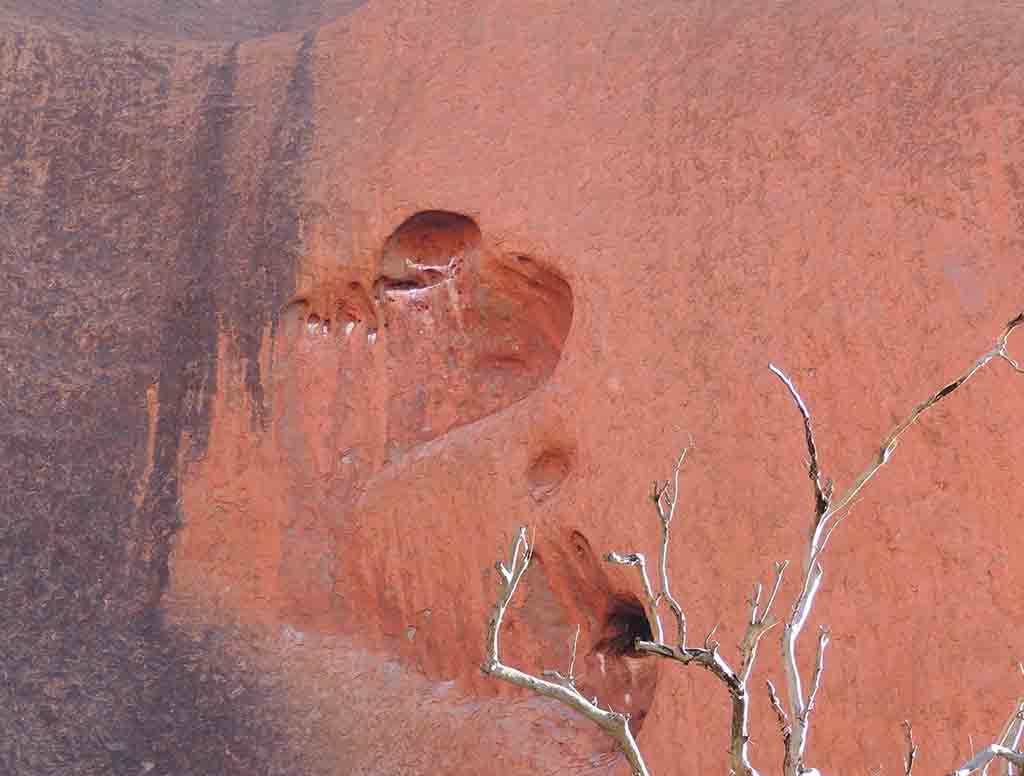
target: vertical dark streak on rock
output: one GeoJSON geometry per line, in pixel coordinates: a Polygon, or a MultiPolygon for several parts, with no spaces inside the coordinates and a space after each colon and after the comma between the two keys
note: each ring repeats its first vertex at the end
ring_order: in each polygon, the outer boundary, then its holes
{"type": "Polygon", "coordinates": [[[206,399],[214,388],[217,328],[216,289],[232,286],[238,269],[223,267],[222,253],[231,212],[224,154],[232,121],[236,50],[181,52],[159,44],[143,50],[117,41],[74,41],[63,35],[0,29],[0,173],[7,175],[0,198],[0,471],[0,742],[0,772],[6,776],[211,773],[267,773],[281,750],[271,700],[223,647],[222,633],[185,633],[162,622],[157,598],[166,576],[170,536],[178,522],[178,463],[184,431],[194,451],[203,449],[209,417],[206,399]],[[188,137],[178,132],[190,95],[170,106],[173,64],[199,55],[208,63],[198,126],[188,137]],[[147,439],[146,388],[159,381],[160,412],[151,478],[140,488],[147,439]],[[147,493],[139,510],[134,498],[147,493]]]}
{"type": "Polygon", "coordinates": [[[249,774],[270,771],[277,752],[283,750],[274,716],[263,711],[275,706],[224,646],[225,632],[211,629],[186,634],[164,623],[159,598],[168,586],[171,540],[181,523],[179,502],[182,459],[202,455],[208,440],[211,399],[217,389],[216,366],[219,326],[218,289],[237,280],[227,261],[227,234],[235,209],[229,185],[229,147],[237,109],[235,94],[238,65],[237,43],[223,51],[220,60],[207,66],[205,92],[201,102],[184,197],[183,227],[190,231],[174,261],[175,279],[160,326],[159,409],[152,471],[141,513],[144,523],[138,530],[146,532],[152,544],[152,558],[141,574],[149,584],[147,607],[132,625],[124,644],[135,651],[120,659],[118,669],[131,669],[133,662],[146,666],[122,726],[127,755],[119,756],[119,772],[137,775],[142,756],[157,776],[174,773],[249,774]]]}
{"type": "Polygon", "coordinates": [[[201,454],[207,441],[210,398],[216,390],[216,361],[218,326],[214,286],[229,213],[226,142],[234,116],[233,101],[237,67],[238,43],[227,49],[221,62],[208,67],[208,89],[201,105],[189,188],[186,194],[185,222],[191,229],[190,239],[178,260],[182,284],[164,322],[159,389],[159,416],[151,479],[143,512],[148,518],[154,546],[153,563],[158,585],[153,591],[153,605],[167,585],[171,537],[179,527],[178,503],[179,489],[179,457],[184,432],[188,431],[192,454],[201,454]]]}
{"type": "Polygon", "coordinates": [[[262,387],[266,375],[262,375],[259,357],[260,335],[269,316],[272,336],[276,331],[280,306],[293,289],[284,285],[293,282],[295,259],[302,253],[300,219],[302,212],[304,171],[313,139],[313,95],[312,53],[315,42],[315,31],[309,31],[302,38],[284,100],[280,108],[271,137],[270,156],[263,170],[259,183],[258,211],[262,219],[261,228],[249,258],[247,282],[239,285],[251,288],[250,297],[241,299],[238,306],[238,345],[246,364],[245,381],[253,412],[253,422],[265,428],[267,417],[262,387]]]}

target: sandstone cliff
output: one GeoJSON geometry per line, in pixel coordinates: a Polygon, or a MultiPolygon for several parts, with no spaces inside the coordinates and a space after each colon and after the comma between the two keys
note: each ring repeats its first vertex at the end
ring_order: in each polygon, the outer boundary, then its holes
{"type": "MultiPolygon", "coordinates": [[[[584,685],[636,718],[654,773],[703,773],[725,768],[726,706],[708,677],[656,667],[623,647],[644,627],[632,580],[599,561],[604,551],[654,548],[647,483],[664,475],[689,433],[698,440],[683,485],[688,535],[673,548],[677,587],[698,630],[719,623],[724,646],[739,638],[744,598],[777,558],[796,558],[809,512],[800,429],[766,362],[786,365],[815,410],[825,462],[839,482],[856,472],[893,419],[982,349],[1024,300],[1020,264],[1024,230],[1024,12],[997,2],[598,3],[315,3],[69,4],[5,0],[0,7],[0,631],[0,771],[16,774],[621,773],[608,744],[562,709],[496,685],[479,674],[494,562],[519,524],[536,526],[539,556],[509,627],[509,656],[531,668],[560,666],[579,622],[584,685]]],[[[1001,723],[1012,697],[1022,606],[1011,554],[1021,545],[1022,389],[995,369],[920,426],[835,541],[817,617],[833,628],[833,650],[811,752],[827,771],[899,767],[902,718],[914,718],[923,769],[948,767],[1001,723]]],[[[767,772],[780,758],[768,705],[754,708],[758,760],[767,772]]],[[[779,674],[771,645],[761,670],[779,674]]]]}

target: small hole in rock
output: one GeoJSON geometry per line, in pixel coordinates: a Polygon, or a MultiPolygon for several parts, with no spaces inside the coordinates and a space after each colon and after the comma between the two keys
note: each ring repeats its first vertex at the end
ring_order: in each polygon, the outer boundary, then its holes
{"type": "Polygon", "coordinates": [[[571,543],[576,554],[580,557],[585,557],[590,550],[591,550],[589,542],[583,534],[575,530],[571,534],[571,543]]]}
{"type": "Polygon", "coordinates": [[[414,280],[397,279],[386,277],[381,277],[376,284],[376,288],[378,297],[392,293],[409,292],[423,288],[423,284],[414,280]]]}
{"type": "Polygon", "coordinates": [[[618,598],[613,602],[606,619],[604,630],[604,637],[595,647],[595,651],[617,656],[642,657],[643,655],[634,648],[636,640],[651,641],[653,637],[653,632],[643,607],[639,600],[632,598],[618,598]]]}
{"type": "Polygon", "coordinates": [[[311,314],[307,320],[307,331],[311,334],[319,333],[321,320],[319,316],[315,314],[311,314]]]}
{"type": "Polygon", "coordinates": [[[446,211],[422,211],[405,220],[392,234],[385,243],[382,254],[382,264],[405,267],[410,262],[432,266],[447,266],[453,258],[477,247],[481,240],[480,229],[472,219],[457,213],[446,211]]]}
{"type": "Polygon", "coordinates": [[[551,449],[543,452],[531,462],[527,471],[527,479],[531,497],[537,502],[543,501],[557,491],[572,470],[570,455],[561,449],[551,449]]]}

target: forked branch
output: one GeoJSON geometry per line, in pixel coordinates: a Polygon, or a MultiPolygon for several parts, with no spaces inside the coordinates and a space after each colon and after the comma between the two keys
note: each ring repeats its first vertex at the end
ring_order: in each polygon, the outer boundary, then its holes
{"type": "Polygon", "coordinates": [[[810,613],[823,578],[823,569],[820,559],[835,529],[844,519],[851,504],[864,487],[890,459],[903,433],[926,412],[954,392],[993,360],[1004,360],[1018,373],[1024,373],[1024,369],[1008,352],[1008,340],[1012,332],[1024,323],[1024,311],[1007,323],[991,349],[977,359],[959,375],[912,409],[909,415],[898,423],[883,440],[876,455],[842,495],[833,500],[831,481],[822,475],[808,407],[791,379],[778,367],[769,364],[770,370],[783,382],[802,417],[808,454],[808,473],[814,491],[814,511],[809,539],[803,562],[803,577],[800,591],[784,627],[782,638],[783,663],[787,681],[787,702],[792,726],[786,742],[785,776],[801,776],[807,769],[804,762],[810,719],[824,666],[823,659],[827,638],[826,631],[819,639],[814,674],[809,692],[805,694],[797,662],[797,642],[810,613]]]}
{"type": "MultiPolygon", "coordinates": [[[[966,370],[920,403],[890,431],[867,466],[841,495],[834,499],[832,482],[822,473],[809,410],[792,380],[773,364],[769,368],[783,382],[802,417],[814,502],[813,517],[802,565],[802,578],[781,636],[786,686],[786,705],[782,703],[772,683],[768,682],[769,700],[779,722],[785,748],[784,776],[808,776],[818,772],[806,766],[804,760],[811,717],[821,688],[829,631],[820,629],[812,677],[805,690],[797,663],[797,642],[807,622],[824,576],[821,558],[836,527],[842,523],[858,494],[890,459],[903,433],[930,409],[958,389],[993,360],[1004,360],[1015,372],[1024,374],[1021,364],[1010,356],[1007,343],[1012,332],[1024,324],[1023,312],[1008,323],[992,348],[973,362],[966,370]]],[[[671,482],[655,483],[651,496],[662,530],[658,569],[658,590],[653,586],[643,554],[608,553],[608,561],[637,568],[655,641],[635,643],[638,650],[686,665],[697,664],[723,682],[732,700],[731,771],[734,776],[759,776],[749,760],[749,695],[747,686],[761,639],[776,622],[770,614],[788,564],[777,563],[769,594],[762,605],[762,586],[754,587],[745,634],[739,646],[738,671],[721,654],[712,628],[701,647],[688,647],[685,611],[671,593],[668,574],[668,550],[670,530],[679,502],[679,477],[689,446],[677,459],[671,482]],[[668,644],[658,608],[665,601],[676,620],[676,644],[668,644]]],[[[548,681],[502,664],[499,654],[500,628],[516,589],[530,563],[531,551],[524,527],[513,542],[508,564],[496,564],[501,578],[500,594],[488,626],[487,659],[481,670],[513,684],[556,699],[584,715],[613,738],[637,776],[649,774],[630,731],[628,716],[598,707],[596,699],[588,700],[574,687],[575,639],[573,643],[568,676],[547,672],[556,681],[548,681]]],[[[1024,733],[1024,704],[1022,700],[997,741],[950,775],[967,776],[1000,758],[1007,763],[1008,776],[1024,775],[1024,755],[1019,751],[1024,733]]],[[[909,723],[905,723],[908,751],[904,776],[911,776],[917,752],[909,723]]]]}
{"type": "Polygon", "coordinates": [[[629,763],[634,776],[650,776],[630,729],[628,715],[600,708],[594,700],[588,700],[576,688],[572,678],[575,650],[574,642],[568,679],[552,682],[505,665],[500,661],[499,642],[501,626],[517,587],[529,565],[532,552],[525,527],[519,530],[513,542],[508,563],[497,562],[496,567],[500,576],[499,597],[489,622],[487,641],[487,660],[482,666],[483,672],[515,685],[557,700],[577,711],[593,722],[615,741],[629,763]]]}
{"type": "Polygon", "coordinates": [[[1024,753],[997,744],[993,744],[979,752],[960,768],[950,772],[949,776],[968,776],[976,771],[985,769],[995,759],[1000,758],[1006,761],[1010,767],[1019,769],[1024,768],[1024,753]]]}
{"type": "MultiPolygon", "coordinates": [[[[988,770],[993,761],[1001,759],[1006,762],[1006,776],[1018,776],[1024,772],[1024,752],[1021,747],[1024,736],[1024,697],[1018,699],[1015,708],[1003,728],[997,741],[985,749],[977,753],[958,769],[951,772],[948,776],[966,776],[981,769],[982,776],[987,776],[988,770]]],[[[1024,675],[1024,664],[1019,664],[1020,671],[1024,675]]]]}
{"type": "Polygon", "coordinates": [[[668,552],[671,525],[678,507],[680,470],[690,448],[688,445],[677,459],[671,482],[655,483],[651,495],[662,530],[659,557],[659,590],[655,592],[648,573],[644,556],[639,553],[622,554],[613,552],[605,556],[609,562],[637,567],[655,641],[637,641],[635,646],[639,651],[687,665],[695,664],[708,671],[723,683],[731,699],[732,711],[730,746],[731,772],[737,776],[759,776],[749,760],[749,695],[747,686],[761,638],[777,623],[770,615],[788,564],[776,563],[774,578],[767,598],[762,602],[763,587],[756,584],[750,603],[750,613],[745,633],[739,648],[739,670],[735,669],[719,651],[719,643],[713,639],[714,628],[705,638],[703,647],[687,647],[686,614],[669,589],[668,552]],[[667,644],[658,607],[662,601],[666,602],[677,620],[677,644],[667,644]]]}

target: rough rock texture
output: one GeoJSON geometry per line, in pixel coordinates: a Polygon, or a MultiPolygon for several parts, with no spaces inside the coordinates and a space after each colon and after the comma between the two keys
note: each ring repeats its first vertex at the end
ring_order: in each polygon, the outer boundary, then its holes
{"type": "MultiPolygon", "coordinates": [[[[723,771],[727,705],[710,678],[637,658],[627,646],[645,627],[633,577],[599,561],[605,550],[654,549],[656,532],[646,492],[691,433],[697,442],[684,477],[684,521],[672,552],[677,590],[698,632],[716,624],[725,650],[737,640],[750,587],[779,558],[797,558],[811,506],[798,416],[765,365],[771,358],[793,374],[815,412],[825,466],[840,484],[856,472],[897,416],[982,350],[1024,300],[1024,13],[1008,4],[970,2],[850,3],[364,3],[230,3],[67,4],[4,0],[0,19],[0,772],[18,774],[622,773],[609,745],[568,712],[479,675],[495,561],[520,523],[535,527],[538,552],[507,628],[508,662],[531,668],[562,667],[579,623],[581,685],[618,709],[631,710],[655,774],[723,771]]],[[[1018,694],[1020,484],[1024,467],[1024,384],[998,365],[916,427],[831,546],[816,622],[829,623],[834,639],[808,759],[827,772],[900,768],[902,719],[913,719],[924,771],[947,767],[997,730],[1018,694]]],[[[755,763],[769,773],[781,762],[773,718],[763,697],[754,704],[755,763]]],[[[776,648],[768,643],[760,675],[779,678],[776,648]]]]}

